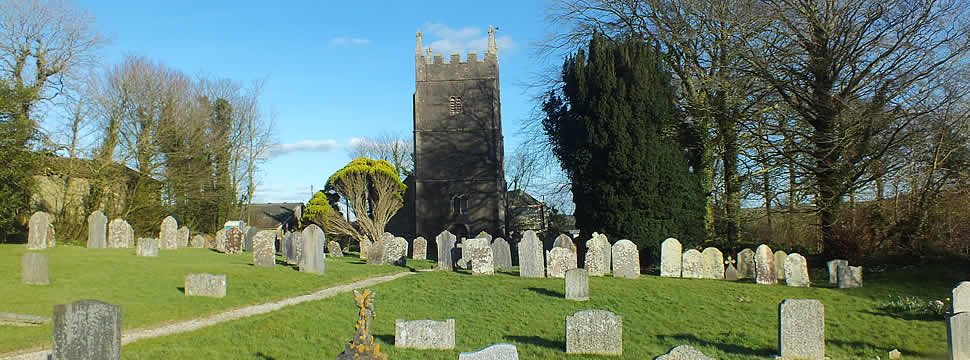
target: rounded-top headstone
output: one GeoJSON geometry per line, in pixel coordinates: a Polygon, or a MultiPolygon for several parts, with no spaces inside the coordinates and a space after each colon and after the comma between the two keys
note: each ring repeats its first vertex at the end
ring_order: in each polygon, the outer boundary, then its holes
{"type": "Polygon", "coordinates": [[[53,247],[55,243],[53,235],[53,231],[51,217],[47,212],[39,211],[32,214],[29,221],[28,238],[27,249],[32,250],[38,250],[53,247]]]}
{"type": "Polygon", "coordinates": [[[755,252],[755,273],[756,283],[761,284],[776,284],[777,280],[775,274],[774,254],[771,248],[764,244],[758,246],[755,252]]]}
{"type": "Polygon", "coordinates": [[[702,278],[709,279],[724,279],[724,261],[722,252],[716,248],[712,247],[707,247],[702,251],[701,256],[702,265],[701,274],[702,278]]]}
{"type": "Polygon", "coordinates": [[[695,249],[689,249],[682,254],[682,273],[681,277],[686,278],[696,278],[698,279],[703,278],[703,264],[701,252],[695,249]]]}
{"type": "Polygon", "coordinates": [[[787,286],[800,287],[810,287],[810,281],[808,272],[806,259],[801,255],[797,253],[791,253],[785,258],[783,265],[785,276],[787,286]]]}
{"type": "Polygon", "coordinates": [[[786,279],[785,270],[784,266],[782,266],[787,258],[788,254],[782,250],[778,250],[774,252],[774,261],[776,272],[776,280],[780,281],[786,279]]]}
{"type": "Polygon", "coordinates": [[[166,249],[173,250],[178,248],[177,241],[178,224],[175,218],[171,216],[167,216],[162,222],[160,226],[159,245],[160,249],[166,249]]]}
{"type": "Polygon", "coordinates": [[[522,240],[518,243],[519,267],[520,277],[545,277],[545,261],[542,250],[542,244],[534,231],[531,230],[524,232],[522,240]]]}
{"type": "Polygon", "coordinates": [[[496,271],[508,271],[512,270],[511,249],[507,241],[500,237],[495,239],[491,245],[491,247],[493,254],[493,259],[496,271]]]}
{"type": "Polygon", "coordinates": [[[953,314],[970,311],[970,281],[963,281],[953,288],[952,293],[952,298],[953,314]]]}
{"type": "Polygon", "coordinates": [[[569,249],[575,252],[577,248],[571,237],[565,234],[560,234],[555,240],[552,247],[561,247],[569,249]]]}
{"type": "Polygon", "coordinates": [[[640,274],[639,254],[636,245],[631,241],[623,238],[612,245],[613,271],[613,276],[616,277],[635,279],[639,278],[640,274]]]}
{"type": "Polygon", "coordinates": [[[683,252],[681,243],[676,238],[668,238],[661,243],[661,276],[666,277],[680,277],[682,270],[682,258],[683,252]]]}
{"type": "Polygon", "coordinates": [[[107,248],[107,223],[108,219],[101,210],[96,210],[87,217],[88,229],[88,233],[87,248],[107,248]]]}

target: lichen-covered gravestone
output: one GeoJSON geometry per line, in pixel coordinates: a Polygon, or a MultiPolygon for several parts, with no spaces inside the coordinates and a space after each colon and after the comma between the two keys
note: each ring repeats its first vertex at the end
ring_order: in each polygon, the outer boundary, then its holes
{"type": "Polygon", "coordinates": [[[765,285],[772,284],[776,284],[777,280],[775,274],[774,253],[769,246],[762,244],[757,247],[755,255],[755,275],[756,283],[765,285]]]}
{"type": "Polygon", "coordinates": [[[505,343],[500,343],[498,344],[491,345],[481,350],[473,352],[461,352],[459,355],[459,360],[519,360],[516,345],[505,343]]]}
{"type": "Polygon", "coordinates": [[[495,271],[508,271],[512,270],[511,249],[507,241],[502,238],[496,238],[490,246],[493,254],[493,260],[495,264],[495,271]]]}
{"type": "Polygon", "coordinates": [[[217,275],[205,273],[199,274],[191,274],[187,275],[184,285],[184,291],[186,296],[201,296],[222,298],[226,296],[227,288],[227,277],[225,274],[217,275]]]}
{"type": "Polygon", "coordinates": [[[239,228],[235,227],[231,227],[226,230],[225,253],[230,254],[238,254],[242,252],[243,234],[239,228]]]}
{"type": "Polygon", "coordinates": [[[707,279],[723,279],[724,276],[723,255],[721,251],[713,247],[709,247],[704,249],[701,255],[701,260],[702,264],[701,271],[701,277],[707,279]]]}
{"type": "Polygon", "coordinates": [[[28,252],[22,256],[22,279],[23,283],[33,285],[50,285],[49,274],[49,259],[48,255],[44,253],[28,252]]]}
{"type": "Polygon", "coordinates": [[[855,267],[857,266],[840,265],[838,268],[838,288],[857,288],[863,286],[863,269],[861,266],[855,267]]]}
{"type": "Polygon", "coordinates": [[[542,245],[534,231],[528,230],[523,235],[523,239],[518,243],[519,271],[520,277],[530,277],[541,278],[545,276],[545,264],[543,256],[542,245]]]}
{"type": "Polygon", "coordinates": [[[106,303],[96,300],[82,300],[67,304],[62,304],[54,306],[53,327],[53,341],[51,359],[117,360],[121,359],[121,306],[106,303]]]}
{"type": "Polygon", "coordinates": [[[290,255],[287,259],[287,263],[295,265],[299,265],[302,258],[303,248],[303,236],[302,232],[294,231],[290,236],[290,241],[289,243],[291,248],[290,255]]]}
{"type": "Polygon", "coordinates": [[[587,250],[584,263],[584,267],[590,276],[603,276],[608,272],[605,249],[603,243],[606,241],[595,233],[592,238],[586,242],[587,250]]]}
{"type": "Polygon", "coordinates": [[[244,232],[244,242],[243,247],[244,251],[253,251],[253,247],[255,236],[259,231],[255,226],[249,226],[247,225],[244,232]]]}
{"type": "Polygon", "coordinates": [[[53,227],[50,215],[45,212],[39,211],[34,213],[33,213],[29,220],[28,238],[27,249],[30,250],[39,250],[54,247],[55,243],[53,227]]]}
{"type": "Polygon", "coordinates": [[[394,237],[389,239],[384,239],[384,263],[399,266],[406,266],[407,241],[402,237],[394,237]]]}
{"type": "Polygon", "coordinates": [[[547,277],[554,278],[564,278],[566,273],[569,269],[576,268],[577,261],[575,252],[570,249],[561,247],[553,247],[552,249],[546,252],[547,266],[547,277]]]}
{"type": "Polygon", "coordinates": [[[87,248],[107,248],[107,223],[108,219],[101,210],[96,210],[87,217],[88,229],[88,233],[87,248]]]}
{"type": "Polygon", "coordinates": [[[848,266],[848,260],[835,259],[827,262],[826,264],[827,266],[829,277],[828,279],[830,284],[838,284],[838,268],[843,265],[848,266]]]}
{"type": "Polygon", "coordinates": [[[780,359],[804,359],[821,360],[825,359],[824,308],[820,301],[812,299],[785,299],[779,306],[779,343],[780,359]]]}
{"type": "Polygon", "coordinates": [[[254,266],[274,268],[276,263],[275,239],[276,235],[275,231],[271,230],[264,230],[257,233],[254,239],[254,247],[253,251],[254,261],[254,266]]]}
{"type": "Polygon", "coordinates": [[[700,351],[688,345],[678,345],[665,354],[655,358],[654,360],[715,360],[714,358],[707,356],[700,351]]]}
{"type": "Polygon", "coordinates": [[[566,354],[589,354],[622,355],[622,317],[606,310],[591,309],[580,311],[566,317],[566,354]]]}
{"type": "Polygon", "coordinates": [[[374,294],[369,288],[362,291],[354,290],[355,302],[358,308],[358,319],[355,325],[355,333],[350,343],[346,344],[345,349],[342,353],[337,356],[336,360],[387,360],[387,355],[380,353],[379,344],[375,344],[371,328],[371,324],[375,318],[374,303],[374,294]]]}
{"type": "Polygon", "coordinates": [[[737,267],[738,273],[739,278],[743,279],[748,278],[755,278],[755,272],[754,251],[747,247],[737,254],[737,259],[738,263],[737,267]]]}
{"type": "Polygon", "coordinates": [[[661,243],[661,277],[681,277],[682,269],[682,257],[683,253],[681,244],[676,238],[668,238],[661,243]]]}
{"type": "Polygon", "coordinates": [[[489,247],[489,242],[491,241],[486,238],[483,237],[479,238],[471,238],[463,239],[459,246],[461,254],[458,263],[459,267],[465,269],[470,269],[470,264],[471,256],[469,252],[470,248],[482,248],[489,247]]]}
{"type": "Polygon", "coordinates": [[[803,256],[797,253],[792,253],[787,256],[783,263],[786,282],[787,286],[800,287],[810,287],[810,282],[806,260],[803,256]]]}
{"type": "Polygon", "coordinates": [[[339,243],[335,241],[328,241],[327,244],[327,250],[329,254],[329,256],[334,257],[343,257],[343,252],[341,248],[339,243]]]}
{"type": "Polygon", "coordinates": [[[402,319],[396,319],[395,326],[395,347],[402,348],[425,349],[455,349],[455,319],[449,319],[441,321],[433,320],[416,320],[406,321],[402,319]]]}
{"type": "Polygon", "coordinates": [[[412,259],[427,259],[427,240],[422,237],[416,237],[412,242],[412,248],[411,255],[412,259]]]}
{"type": "Polygon", "coordinates": [[[139,238],[137,242],[136,253],[137,256],[146,256],[151,257],[158,256],[158,240],[153,238],[139,238]]]}
{"type": "Polygon", "coordinates": [[[189,242],[191,233],[190,229],[185,226],[183,226],[178,229],[177,236],[177,248],[184,248],[188,247],[189,242]]]}
{"type": "Polygon", "coordinates": [[[130,232],[129,231],[130,226],[124,219],[118,218],[110,221],[108,228],[108,248],[127,248],[130,241],[129,236],[130,232]]]}
{"type": "Polygon", "coordinates": [[[606,273],[610,273],[612,266],[612,246],[605,234],[598,234],[594,232],[594,236],[600,238],[601,242],[600,243],[604,256],[604,268],[606,273]]]}
{"type": "Polygon", "coordinates": [[[223,228],[217,231],[215,238],[215,246],[216,250],[222,252],[226,252],[226,229],[223,228]]]}
{"type": "Polygon", "coordinates": [[[436,236],[437,259],[438,263],[438,270],[445,270],[450,271],[454,269],[455,261],[452,257],[452,249],[455,248],[457,237],[446,230],[436,236]]]}
{"type": "Polygon", "coordinates": [[[566,271],[565,276],[565,298],[571,300],[585,301],[589,299],[589,295],[588,276],[586,270],[581,268],[574,268],[566,271]]]}
{"type": "Polygon", "coordinates": [[[173,250],[178,248],[177,240],[178,232],[178,224],[175,218],[171,216],[167,216],[162,222],[160,226],[160,235],[159,233],[160,249],[173,250]]]}
{"type": "Polygon", "coordinates": [[[206,244],[206,242],[205,238],[201,235],[197,234],[191,239],[190,243],[190,247],[195,248],[204,248],[206,244]]]}
{"type": "Polygon", "coordinates": [[[318,274],[325,274],[325,265],[324,244],[326,240],[324,232],[316,224],[312,224],[303,230],[302,235],[303,244],[302,255],[299,268],[300,272],[306,272],[318,274]]]}
{"type": "Polygon", "coordinates": [[[699,279],[702,278],[702,273],[703,265],[701,252],[695,249],[689,249],[682,254],[682,278],[695,278],[699,279]]]}
{"type": "Polygon", "coordinates": [[[780,250],[774,251],[774,261],[776,272],[776,280],[779,281],[786,279],[785,271],[785,267],[783,265],[788,256],[786,252],[780,250]]]}
{"type": "Polygon", "coordinates": [[[571,237],[565,234],[561,234],[554,240],[553,247],[560,247],[569,249],[575,252],[577,250],[576,246],[571,237]]]}
{"type": "Polygon", "coordinates": [[[640,275],[640,271],[639,254],[636,245],[631,241],[623,238],[612,245],[613,276],[632,279],[638,279],[640,275]]]}
{"type": "MultiPolygon", "coordinates": [[[[467,251],[467,255],[469,258],[469,266],[471,267],[473,275],[490,275],[495,273],[495,268],[494,255],[491,247],[486,244],[483,246],[470,247],[467,251]]],[[[482,239],[487,243],[488,239],[482,239]]]]}
{"type": "Polygon", "coordinates": [[[970,281],[963,281],[953,288],[952,293],[952,313],[970,312],[970,281]]]}

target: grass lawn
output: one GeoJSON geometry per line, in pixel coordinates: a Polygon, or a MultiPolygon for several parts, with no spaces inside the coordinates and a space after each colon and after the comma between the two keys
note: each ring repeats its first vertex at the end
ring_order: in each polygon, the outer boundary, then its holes
{"type": "MultiPolygon", "coordinates": [[[[159,250],[159,257],[137,257],[134,249],[90,249],[73,246],[59,246],[43,251],[50,256],[50,286],[24,285],[21,280],[21,257],[27,251],[24,244],[0,245],[0,284],[1,289],[0,312],[24,313],[52,317],[54,305],[85,299],[95,299],[122,306],[122,325],[124,330],[202,316],[245,305],[260,303],[312,292],[319,289],[370,277],[401,272],[408,269],[388,265],[376,266],[367,265],[355,257],[327,258],[325,276],[297,272],[292,265],[281,264],[272,269],[254,267],[252,252],[235,255],[226,255],[206,249],[159,250]],[[227,296],[220,299],[184,296],[182,287],[187,273],[201,273],[228,274],[227,296]]],[[[0,325],[0,353],[17,350],[51,342],[52,327],[50,323],[43,326],[27,327],[0,325]]],[[[432,261],[411,261],[409,267],[430,268],[432,261]]]]}
{"type": "MultiPolygon", "coordinates": [[[[456,359],[459,352],[477,350],[494,343],[507,342],[516,344],[521,359],[589,359],[610,357],[565,354],[565,317],[579,310],[603,308],[623,316],[624,359],[651,359],[678,344],[689,344],[718,359],[769,359],[778,352],[777,305],[785,298],[818,298],[825,306],[827,355],[834,359],[885,359],[887,351],[897,347],[906,359],[946,359],[946,332],[942,318],[890,313],[884,308],[889,295],[945,299],[963,273],[954,273],[952,264],[884,272],[866,273],[865,288],[839,290],[828,285],[826,272],[812,271],[813,288],[796,288],[710,280],[678,279],[643,276],[637,280],[603,277],[590,277],[591,301],[576,302],[563,299],[564,279],[526,279],[507,273],[490,276],[473,276],[463,273],[441,272],[421,273],[374,286],[376,317],[373,330],[383,351],[392,359],[456,359]],[[394,349],[394,319],[407,319],[456,319],[456,350],[450,351],[394,349]]],[[[357,312],[350,293],[331,298],[297,305],[269,314],[264,314],[187,333],[135,342],[122,348],[125,359],[194,358],[219,359],[333,359],[353,334],[357,312]]]]}

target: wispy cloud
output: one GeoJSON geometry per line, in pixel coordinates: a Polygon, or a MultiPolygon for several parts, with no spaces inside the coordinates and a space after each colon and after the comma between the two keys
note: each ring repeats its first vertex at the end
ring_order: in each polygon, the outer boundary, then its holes
{"type": "MultiPolygon", "coordinates": [[[[488,47],[488,39],[487,28],[473,27],[466,27],[459,29],[455,29],[443,24],[434,23],[424,24],[423,31],[426,40],[431,40],[431,43],[425,43],[425,48],[430,47],[435,54],[439,53],[447,56],[454,52],[459,52],[464,56],[467,51],[475,51],[480,54],[479,57],[482,58],[485,51],[488,47]]],[[[497,32],[496,41],[500,53],[504,50],[514,50],[517,46],[516,42],[509,36],[504,36],[497,32]]]]}
{"type": "Polygon", "coordinates": [[[302,188],[298,187],[280,186],[257,185],[253,193],[254,203],[262,203],[305,202],[309,200],[311,196],[309,187],[302,188]]]}
{"type": "Polygon", "coordinates": [[[366,45],[370,43],[369,39],[354,37],[338,37],[332,38],[329,42],[331,46],[340,46],[361,45],[366,45]]]}
{"type": "Polygon", "coordinates": [[[336,141],[331,139],[326,140],[305,140],[294,143],[285,144],[281,144],[271,149],[269,157],[273,158],[284,154],[298,152],[330,152],[338,149],[338,145],[336,141]]]}

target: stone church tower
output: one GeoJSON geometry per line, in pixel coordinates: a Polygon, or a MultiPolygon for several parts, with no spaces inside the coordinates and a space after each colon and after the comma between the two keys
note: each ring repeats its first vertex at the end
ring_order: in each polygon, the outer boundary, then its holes
{"type": "Polygon", "coordinates": [[[505,186],[503,162],[503,139],[501,121],[497,51],[493,29],[489,27],[488,50],[480,60],[475,52],[469,52],[466,61],[462,61],[458,53],[451,54],[447,63],[439,53],[430,58],[432,49],[427,48],[427,55],[422,48],[422,34],[418,32],[415,52],[416,72],[416,91],[413,96],[414,146],[414,173],[408,194],[413,203],[414,233],[432,241],[437,234],[446,229],[461,237],[471,237],[484,230],[495,236],[505,236],[505,186]]]}

